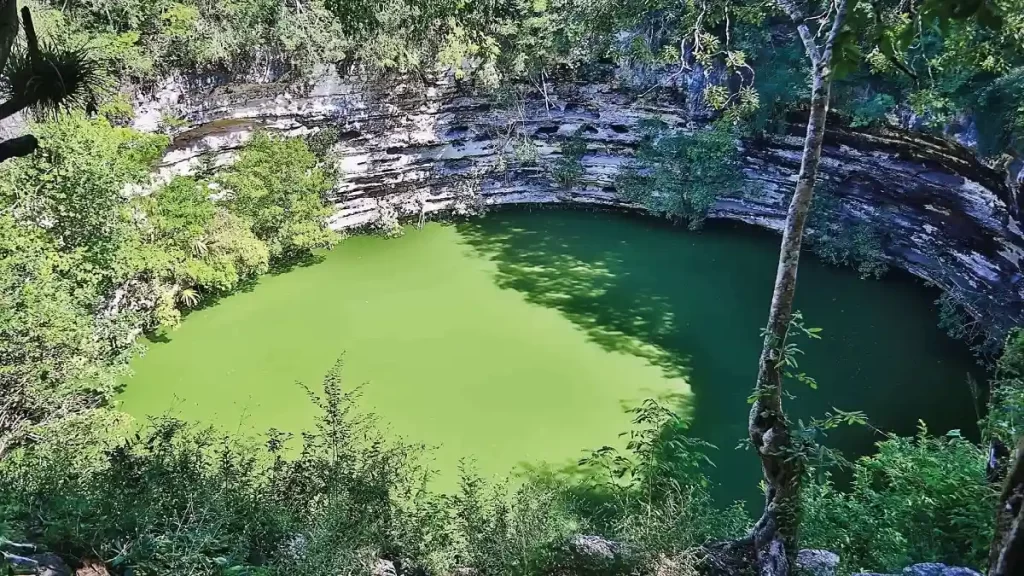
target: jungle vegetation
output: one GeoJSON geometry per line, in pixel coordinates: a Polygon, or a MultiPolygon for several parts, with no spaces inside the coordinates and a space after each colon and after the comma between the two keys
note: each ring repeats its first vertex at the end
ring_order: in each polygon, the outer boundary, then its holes
{"type": "MultiPolygon", "coordinates": [[[[1024,450],[1019,447],[1024,343],[1020,331],[1010,334],[994,371],[983,445],[922,429],[915,438],[884,437],[876,454],[851,463],[832,456],[826,463],[852,468],[850,489],[838,490],[819,455],[818,429],[865,422],[862,415],[839,413],[798,428],[782,408],[794,336],[815,334],[792,308],[804,231],[811,209],[825,124],[835,116],[862,129],[889,123],[942,132],[976,131],[979,153],[994,156],[1018,150],[1024,137],[1024,7],[1019,0],[946,0],[855,2],[600,0],[358,0],[33,0],[5,0],[0,9],[0,66],[5,94],[0,119],[33,109],[32,133],[0,144],[0,384],[0,537],[38,542],[78,563],[97,559],[119,574],[368,574],[379,559],[393,560],[406,573],[446,574],[467,566],[482,574],[637,573],[670,563],[682,574],[731,562],[767,574],[789,575],[798,549],[818,545],[840,551],[844,570],[896,571],[911,561],[943,561],[989,569],[991,575],[1017,574],[1022,567],[1024,450]],[[700,97],[719,119],[716,128],[692,136],[654,131],[620,184],[625,194],[673,218],[698,226],[716,197],[737,183],[723,167],[735,162],[732,138],[791,130],[806,131],[799,178],[788,214],[748,422],[751,445],[764,470],[765,507],[755,518],[712,502],[702,477],[700,443],[679,434],[671,412],[652,402],[639,407],[627,453],[600,449],[580,464],[593,471],[582,484],[543,477],[513,490],[487,485],[467,470],[457,495],[431,494],[417,447],[383,440],[367,420],[353,412],[337,368],[311,398],[322,410],[319,430],[296,440],[274,430],[264,439],[223,436],[166,418],[134,433],[109,403],[140,332],[178,323],[183,313],[238,288],[265,271],[311,258],[337,240],[326,224],[333,172],[304,140],[257,135],[229,167],[154,185],[149,172],[169,140],[124,126],[131,113],[113,94],[112,85],[146,86],[173,74],[218,74],[240,79],[304,78],[320,63],[382,75],[429,75],[446,66],[476,91],[516,81],[544,94],[549,83],[611,73],[626,89],[657,93],[669,77],[690,70],[722,70],[730,82],[707,84],[700,97]],[[599,534],[629,548],[613,565],[582,566],[567,543],[578,534],[599,534]],[[986,475],[989,447],[1001,457],[986,475]],[[699,180],[677,178],[681,172],[708,174],[699,180]]],[[[571,143],[554,175],[562,186],[573,186],[584,150],[571,143]]],[[[874,240],[866,233],[832,258],[843,263],[874,240]]]]}

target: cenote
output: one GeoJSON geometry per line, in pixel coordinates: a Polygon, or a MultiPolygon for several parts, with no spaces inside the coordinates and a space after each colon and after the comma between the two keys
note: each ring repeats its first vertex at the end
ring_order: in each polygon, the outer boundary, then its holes
{"type": "MultiPolygon", "coordinates": [[[[685,415],[691,434],[713,443],[711,479],[719,499],[752,499],[760,476],[755,457],[734,447],[745,437],[745,420],[777,258],[778,238],[768,232],[714,222],[699,232],[689,232],[653,219],[615,213],[517,209],[456,225],[429,224],[393,240],[364,236],[350,237],[317,264],[265,277],[251,289],[190,314],[178,329],[151,343],[121,397],[124,409],[138,417],[166,412],[226,429],[301,431],[310,425],[316,411],[297,381],[315,385],[343,352],[346,387],[362,384],[360,408],[374,413],[393,436],[428,445],[441,489],[454,487],[460,460],[470,458],[486,477],[569,467],[590,449],[625,443],[619,434],[631,426],[625,409],[657,396],[685,415]]],[[[786,403],[793,419],[820,416],[832,408],[864,411],[877,429],[912,435],[920,417],[934,433],[958,428],[974,437],[976,406],[964,379],[976,367],[964,346],[950,339],[936,327],[935,293],[895,272],[882,281],[860,280],[853,271],[828,266],[808,255],[801,264],[797,304],[810,325],[824,328],[821,341],[803,341],[800,369],[818,380],[818,390],[791,388],[796,397],[786,403]]],[[[827,440],[849,456],[867,453],[881,436],[865,427],[835,431],[827,440]]]]}

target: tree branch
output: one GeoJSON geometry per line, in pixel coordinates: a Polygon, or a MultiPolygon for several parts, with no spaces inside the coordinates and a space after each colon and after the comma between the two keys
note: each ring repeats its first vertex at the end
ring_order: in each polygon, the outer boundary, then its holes
{"type": "Polygon", "coordinates": [[[28,103],[23,99],[16,96],[9,100],[0,104],[0,120],[3,120],[23,110],[28,107],[28,103]]]}
{"type": "Polygon", "coordinates": [[[791,0],[777,0],[777,2],[795,24],[808,56],[812,63],[812,67],[817,67],[822,58],[814,38],[806,24],[806,17],[803,11],[791,0]]]}
{"type": "Polygon", "coordinates": [[[0,0],[3,4],[0,8],[0,75],[5,70],[8,59],[15,40],[18,34],[18,21],[17,0],[0,0]]]}
{"type": "Polygon", "coordinates": [[[0,163],[1,163],[11,158],[22,157],[32,154],[38,147],[38,141],[33,135],[29,134],[0,142],[0,163]]]}
{"type": "Polygon", "coordinates": [[[833,25],[826,41],[824,52],[822,56],[825,66],[831,66],[832,54],[834,45],[843,25],[847,8],[847,0],[837,0],[836,11],[833,22],[833,25]]]}

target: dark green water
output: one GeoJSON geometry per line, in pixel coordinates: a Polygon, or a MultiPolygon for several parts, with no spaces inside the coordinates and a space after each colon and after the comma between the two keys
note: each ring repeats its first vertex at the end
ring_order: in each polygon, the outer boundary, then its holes
{"type": "MultiPolygon", "coordinates": [[[[623,442],[617,435],[629,427],[624,409],[651,395],[666,398],[688,419],[691,433],[718,446],[712,478],[722,499],[754,497],[759,473],[753,454],[732,448],[745,436],[747,397],[753,383],[776,263],[778,237],[747,228],[719,225],[694,234],[654,220],[615,214],[560,211],[503,211],[457,227],[430,225],[395,241],[360,236],[346,241],[319,264],[262,280],[251,292],[235,295],[196,313],[134,364],[136,373],[122,397],[126,411],[139,416],[172,410],[185,417],[233,427],[304,429],[314,414],[294,380],[314,383],[343,351],[350,383],[367,382],[362,401],[394,434],[431,445],[443,488],[453,486],[460,457],[473,457],[484,474],[499,475],[537,466],[561,467],[576,460],[585,449],[623,442]]],[[[808,257],[801,264],[797,304],[810,325],[824,328],[821,341],[802,342],[801,370],[818,379],[819,390],[791,389],[799,397],[786,403],[792,417],[808,419],[832,408],[864,410],[879,429],[910,435],[921,418],[936,433],[958,428],[973,436],[977,416],[964,376],[975,367],[966,349],[936,328],[935,294],[905,277],[869,282],[808,257]]],[[[865,453],[878,437],[864,427],[834,432],[828,442],[850,455],[865,453]]]]}

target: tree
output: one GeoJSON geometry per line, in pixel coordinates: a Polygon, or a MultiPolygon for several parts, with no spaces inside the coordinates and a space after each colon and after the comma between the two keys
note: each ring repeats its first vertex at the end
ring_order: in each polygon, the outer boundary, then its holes
{"type": "Polygon", "coordinates": [[[793,304],[802,239],[816,181],[830,97],[833,54],[846,16],[847,0],[835,0],[827,6],[826,18],[831,14],[831,27],[823,45],[809,29],[807,15],[791,0],[778,1],[796,26],[811,64],[811,104],[798,180],[787,214],[780,250],[779,260],[755,387],[755,400],[749,413],[748,428],[750,439],[760,459],[766,485],[766,500],[763,514],[750,533],[762,574],[786,575],[797,551],[800,514],[800,483],[803,472],[799,459],[791,458],[792,440],[790,426],[782,406],[783,391],[782,368],[785,342],[793,315],[793,304]]]}
{"type": "Polygon", "coordinates": [[[327,218],[333,213],[323,202],[332,185],[330,177],[317,163],[317,158],[300,138],[285,139],[259,133],[243,150],[236,162],[215,180],[224,189],[224,202],[228,209],[249,222],[256,237],[268,244],[272,260],[283,260],[308,255],[314,249],[331,247],[336,241],[336,234],[327,227],[327,218]]]}
{"type": "MultiPolygon", "coordinates": [[[[753,544],[762,575],[787,575],[799,548],[798,539],[801,510],[800,486],[804,472],[801,458],[794,457],[795,446],[790,424],[782,407],[783,390],[782,372],[786,351],[786,340],[793,318],[793,305],[802,240],[816,183],[834,74],[837,67],[851,68],[857,57],[857,34],[869,29],[859,14],[847,21],[847,0],[830,0],[822,5],[819,16],[809,17],[801,5],[792,0],[776,0],[795,26],[811,65],[811,92],[808,120],[799,174],[784,226],[777,271],[755,386],[754,399],[748,418],[748,434],[761,462],[766,488],[765,509],[746,540],[753,544]],[[812,33],[807,23],[816,20],[820,22],[817,32],[812,33]],[[818,39],[827,26],[829,30],[823,43],[818,39]]],[[[989,8],[982,9],[983,3],[957,0],[926,0],[923,7],[910,4],[900,8],[909,11],[923,10],[940,24],[948,20],[987,15],[989,8]]],[[[877,28],[871,31],[873,40],[884,46],[882,33],[877,28]]]]}
{"type": "Polygon", "coordinates": [[[102,337],[101,319],[93,319],[92,308],[100,292],[94,284],[83,283],[73,272],[82,266],[81,259],[75,254],[62,256],[41,230],[17,223],[7,214],[0,216],[0,391],[0,459],[8,449],[37,434],[40,428],[98,406],[103,399],[112,395],[116,384],[116,372],[109,361],[116,355],[102,337]]]}
{"type": "Polygon", "coordinates": [[[244,220],[211,201],[209,188],[202,183],[188,177],[177,177],[156,192],[138,200],[146,216],[140,224],[144,241],[139,249],[147,251],[149,258],[144,259],[144,273],[150,274],[163,284],[174,287],[172,291],[183,300],[183,304],[195,306],[199,294],[186,291],[196,289],[209,292],[225,292],[234,289],[239,282],[267,271],[269,260],[268,247],[257,238],[244,220]]]}
{"type": "Polygon", "coordinates": [[[996,532],[991,548],[990,557],[989,576],[1011,576],[1024,573],[1024,436],[1022,436],[1016,447],[1016,457],[1005,482],[999,501],[996,518],[996,532]]]}
{"type": "MultiPolygon", "coordinates": [[[[24,48],[15,44],[19,28],[17,0],[0,0],[0,72],[4,101],[0,106],[0,121],[31,107],[43,113],[56,113],[61,110],[96,107],[97,91],[103,87],[104,81],[100,65],[85,48],[40,44],[29,9],[25,6],[21,12],[26,38],[24,48]]],[[[0,162],[15,157],[27,156],[38,148],[38,139],[29,134],[0,142],[0,162]]]]}
{"type": "Polygon", "coordinates": [[[38,125],[38,154],[10,163],[0,179],[0,199],[20,221],[32,223],[46,230],[59,250],[66,253],[81,251],[87,255],[87,262],[114,281],[128,273],[120,270],[128,235],[133,233],[123,193],[126,187],[149,182],[151,163],[159,156],[167,142],[165,136],[140,133],[131,129],[111,126],[104,118],[89,119],[79,113],[64,116],[57,121],[38,125]]]}

